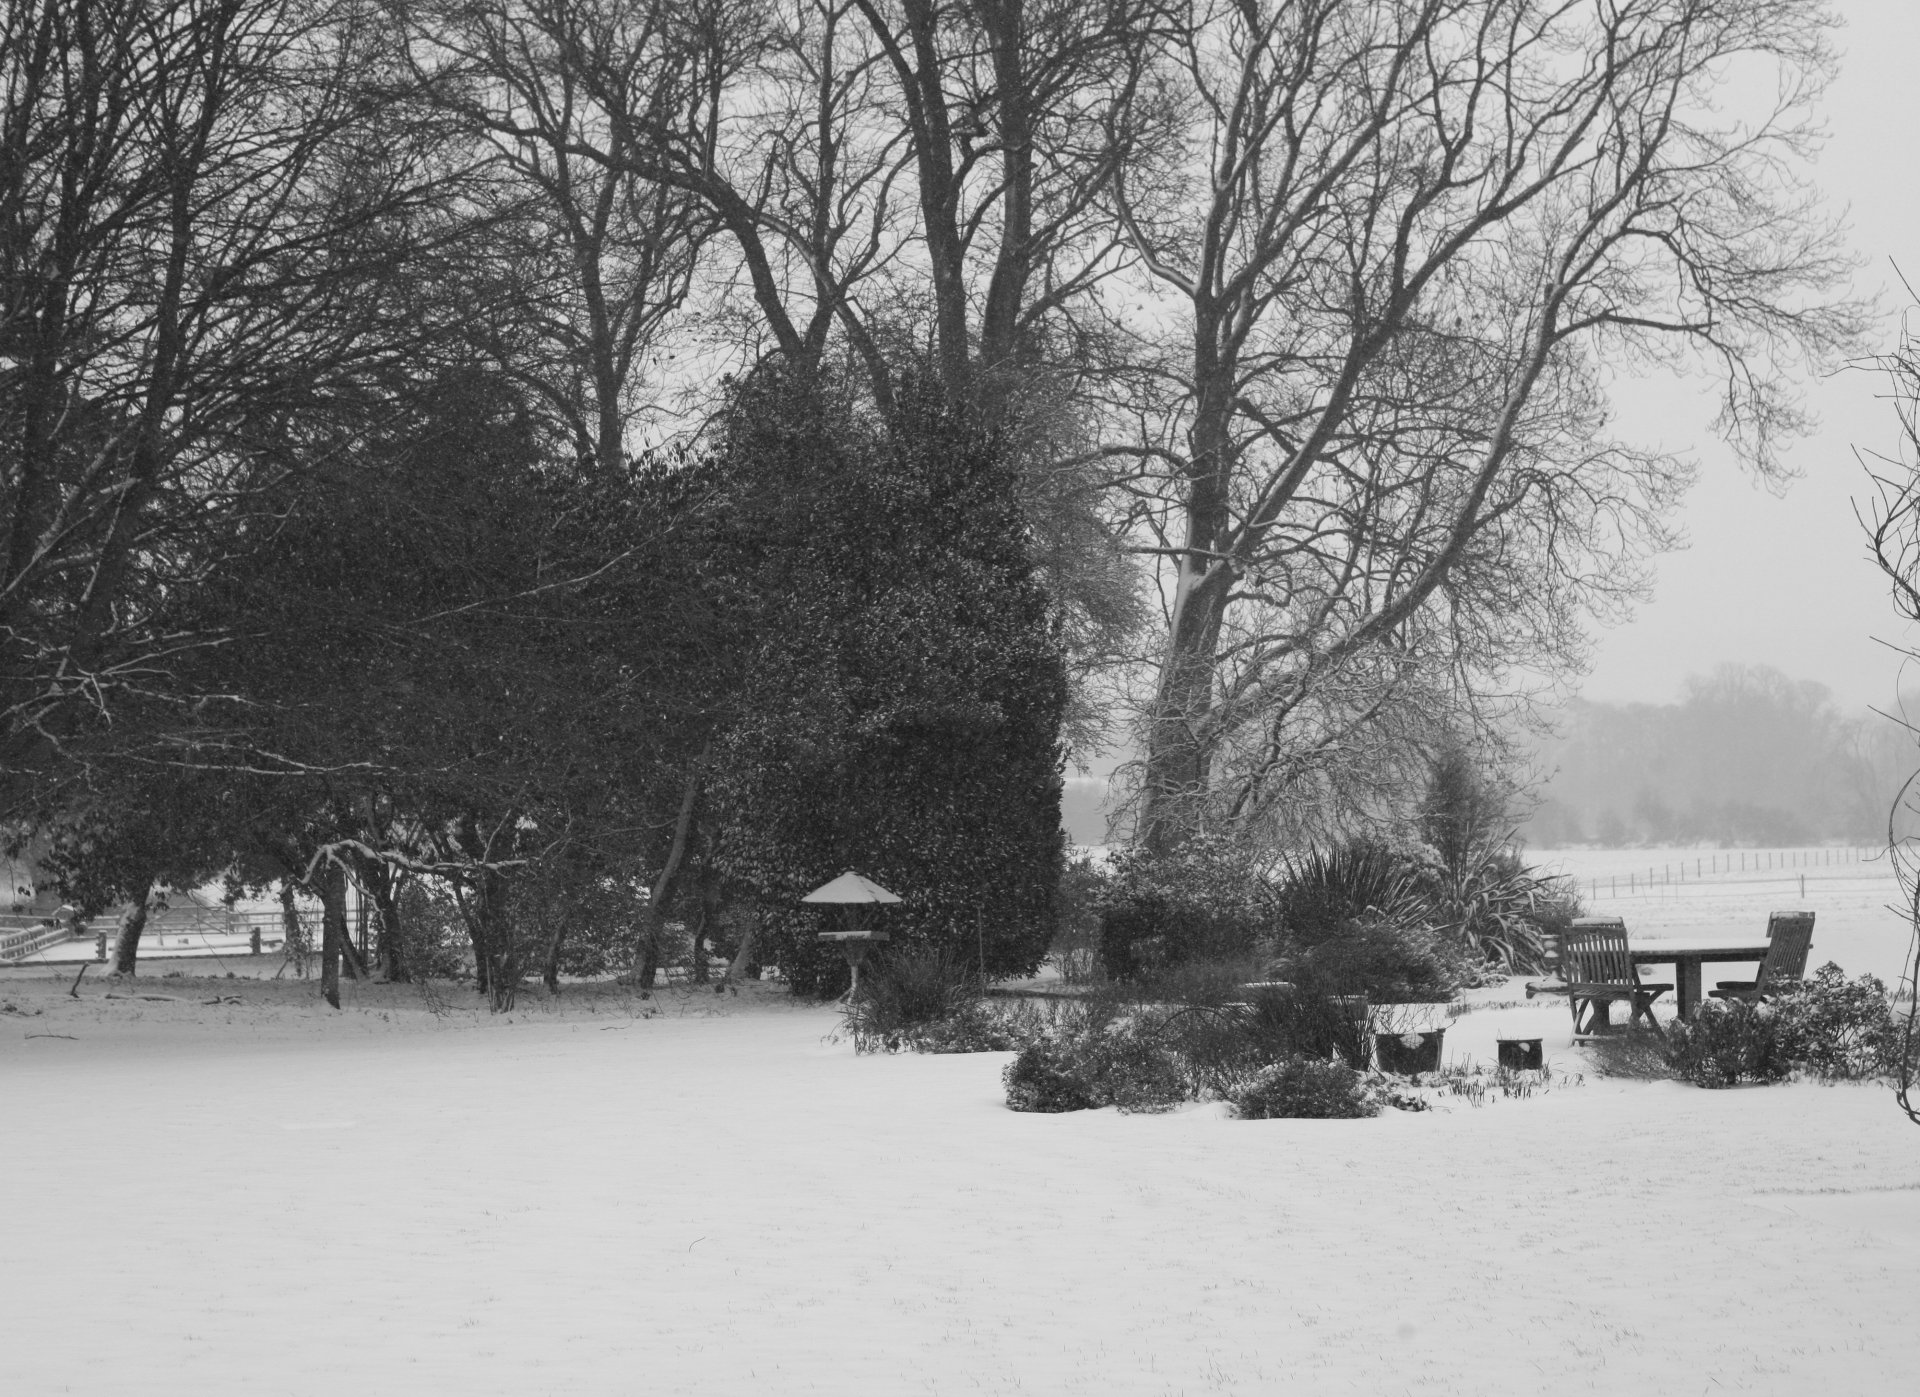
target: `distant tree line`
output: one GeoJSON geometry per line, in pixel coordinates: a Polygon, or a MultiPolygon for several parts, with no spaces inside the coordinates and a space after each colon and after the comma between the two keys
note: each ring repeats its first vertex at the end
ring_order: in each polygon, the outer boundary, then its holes
{"type": "Polygon", "coordinates": [[[1568,708],[1561,731],[1538,747],[1537,764],[1543,780],[1524,830],[1529,843],[1541,847],[1678,843],[1788,845],[1837,840],[1884,843],[1888,806],[1903,779],[1912,740],[1893,720],[1873,714],[1842,715],[1823,685],[1794,679],[1765,666],[1727,665],[1689,681],[1680,702],[1666,705],[1575,702],[1568,708]]]}

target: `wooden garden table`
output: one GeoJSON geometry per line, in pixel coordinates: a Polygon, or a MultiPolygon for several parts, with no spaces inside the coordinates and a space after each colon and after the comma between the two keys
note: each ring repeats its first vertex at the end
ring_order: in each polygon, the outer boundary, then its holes
{"type": "Polygon", "coordinates": [[[1707,963],[1758,962],[1765,958],[1770,945],[1764,936],[1728,937],[1629,937],[1629,954],[1634,965],[1674,964],[1676,972],[1676,1002],[1680,1018],[1690,1018],[1702,999],[1702,966],[1707,963]]]}

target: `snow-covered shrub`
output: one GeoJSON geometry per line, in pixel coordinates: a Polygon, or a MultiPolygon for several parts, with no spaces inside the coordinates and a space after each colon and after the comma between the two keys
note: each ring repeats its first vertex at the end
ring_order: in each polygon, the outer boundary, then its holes
{"type": "Polygon", "coordinates": [[[1372,1117],[1380,1113],[1380,1104],[1360,1073],[1343,1064],[1300,1057],[1267,1067],[1235,1091],[1230,1098],[1243,1119],[1294,1118],[1331,1119],[1372,1117]]]}
{"type": "Polygon", "coordinates": [[[1870,974],[1849,982],[1839,966],[1829,961],[1805,981],[1774,992],[1761,1004],[1708,999],[1689,1022],[1675,1023],[1669,1031],[1666,1059],[1677,1075],[1702,1086],[1728,1086],[1740,1081],[1778,1081],[1797,1068],[1826,1079],[1858,1079],[1896,1070],[1902,1049],[1901,1035],[1884,983],[1870,974]]]}
{"type": "Polygon", "coordinates": [[[902,1045],[916,1051],[941,1054],[1007,1051],[1018,1050],[1035,1037],[1036,1030],[1029,1015],[982,1000],[964,1003],[950,1015],[914,1029],[904,1035],[902,1045]]]}
{"type": "Polygon", "coordinates": [[[1093,1081],[1105,1098],[1125,1112],[1151,1112],[1167,1110],[1197,1094],[1179,1053],[1167,1042],[1159,1024],[1143,1015],[1111,1022],[1086,1037],[1084,1049],[1093,1081]]]}
{"type": "Polygon", "coordinates": [[[1742,1081],[1771,1082],[1784,1078],[1792,1067],[1779,1039],[1779,1016],[1771,1005],[1708,998],[1688,1021],[1677,1021],[1668,1028],[1667,1061],[1678,1076],[1703,1088],[1730,1087],[1742,1081]]]}
{"type": "Polygon", "coordinates": [[[1780,1049],[1786,1059],[1828,1079],[1859,1079],[1894,1069],[1900,1052],[1900,1035],[1884,983],[1870,974],[1849,982],[1838,964],[1827,962],[1811,978],[1770,995],[1780,1049]]]}
{"type": "Polygon", "coordinates": [[[1155,1023],[1136,1017],[1104,1021],[1089,1021],[1058,1028],[1026,1046],[1003,1073],[1010,1110],[1057,1112],[1114,1105],[1124,1112],[1164,1111],[1196,1095],[1194,1084],[1178,1055],[1169,1049],[1155,1023]]]}
{"type": "Polygon", "coordinates": [[[1085,1075],[1082,1057],[1068,1044],[1050,1037],[1027,1044],[1002,1072],[1009,1109],[1025,1112],[1057,1113],[1097,1108],[1105,1103],[1099,1099],[1085,1075]]]}

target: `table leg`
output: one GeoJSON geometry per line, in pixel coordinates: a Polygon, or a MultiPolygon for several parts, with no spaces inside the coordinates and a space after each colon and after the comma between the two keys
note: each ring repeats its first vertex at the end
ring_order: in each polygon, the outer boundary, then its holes
{"type": "Polygon", "coordinates": [[[1675,961],[1677,1013],[1681,1019],[1690,1019],[1702,999],[1702,961],[1682,957],[1675,961]]]}
{"type": "Polygon", "coordinates": [[[1589,1001],[1588,1020],[1585,1035],[1603,1036],[1609,1033],[1612,1027],[1611,1018],[1612,1001],[1604,997],[1597,997],[1589,1001]]]}

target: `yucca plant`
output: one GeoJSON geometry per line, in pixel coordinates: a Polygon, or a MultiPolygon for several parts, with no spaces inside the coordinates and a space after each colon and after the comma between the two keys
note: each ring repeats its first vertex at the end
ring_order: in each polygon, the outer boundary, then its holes
{"type": "Polygon", "coordinates": [[[1300,945],[1311,946],[1342,935],[1360,920],[1416,926],[1424,921],[1426,909],[1418,870],[1397,852],[1377,841],[1354,838],[1326,849],[1314,848],[1285,862],[1279,901],[1281,918],[1288,933],[1300,945]]]}
{"type": "Polygon", "coordinates": [[[1542,875],[1522,863],[1518,850],[1507,845],[1467,850],[1457,865],[1441,868],[1432,893],[1431,914],[1434,924],[1470,954],[1510,973],[1540,969],[1543,959],[1541,929],[1568,924],[1578,909],[1571,886],[1563,879],[1542,875]]]}

